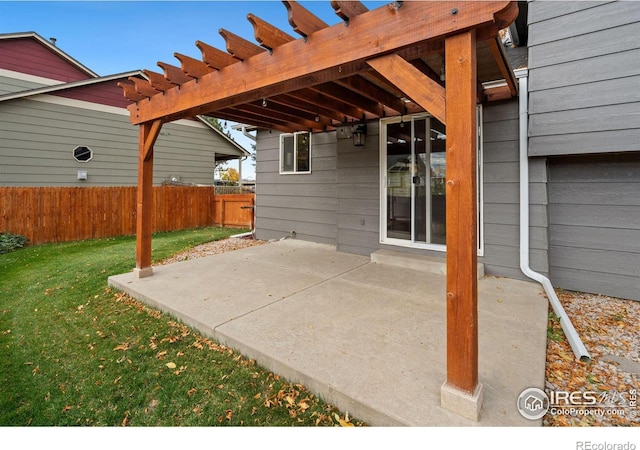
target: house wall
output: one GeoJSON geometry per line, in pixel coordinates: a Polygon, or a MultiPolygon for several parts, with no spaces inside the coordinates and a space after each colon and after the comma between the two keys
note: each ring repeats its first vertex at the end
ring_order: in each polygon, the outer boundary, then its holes
{"type": "MultiPolygon", "coordinates": [[[[313,135],[312,162],[312,174],[282,175],[278,174],[279,154],[279,134],[262,131],[258,134],[257,154],[256,217],[257,236],[261,239],[279,239],[296,230],[296,238],[336,245],[340,251],[367,255],[383,247],[399,251],[445,256],[442,252],[436,252],[384,245],[380,244],[380,221],[379,122],[369,123],[365,147],[354,147],[350,139],[337,139],[336,132],[313,135]]],[[[519,269],[519,225],[518,100],[484,107],[484,255],[481,259],[487,273],[518,278],[524,278],[519,269]]],[[[530,171],[531,193],[531,254],[532,268],[547,274],[547,221],[546,160],[532,160],[530,171]]]]}
{"type": "Polygon", "coordinates": [[[266,240],[283,238],[295,230],[296,238],[327,244],[336,245],[337,225],[337,204],[338,192],[336,167],[337,141],[335,132],[314,134],[311,141],[311,174],[279,174],[279,133],[260,130],[257,137],[256,156],[256,220],[257,238],[266,240]]]}
{"type": "Polygon", "coordinates": [[[549,275],[555,286],[566,289],[596,293],[640,300],[640,274],[637,262],[640,255],[636,243],[640,241],[640,204],[637,199],[640,193],[640,43],[640,3],[621,1],[597,2],[554,2],[534,1],[529,3],[529,156],[545,159],[548,167],[549,275]]]}
{"type": "Polygon", "coordinates": [[[609,2],[589,2],[585,1],[565,2],[531,1],[528,6],[529,12],[529,152],[530,156],[542,156],[629,151],[638,150],[640,141],[640,28],[640,2],[631,1],[609,2]]]}
{"type": "Polygon", "coordinates": [[[10,72],[0,69],[0,95],[9,94],[51,85],[51,82],[43,83],[48,80],[39,78],[29,77],[19,77],[19,75],[14,72],[10,72]]]}
{"type": "Polygon", "coordinates": [[[76,65],[62,57],[53,50],[44,45],[31,36],[26,36],[20,38],[0,39],[0,68],[31,75],[48,78],[64,82],[76,81],[91,78],[90,74],[82,70],[76,65]]]}
{"type": "MultiPolygon", "coordinates": [[[[484,255],[481,259],[488,274],[518,278],[523,278],[519,261],[519,134],[518,100],[485,106],[483,110],[484,188],[484,255]]],[[[547,172],[545,159],[529,159],[530,199],[530,267],[541,273],[548,274],[547,197],[547,172]]]]}
{"type": "Polygon", "coordinates": [[[549,181],[550,259],[551,280],[558,286],[567,289],[605,294],[617,297],[640,300],[640,207],[640,153],[613,154],[564,157],[550,160],[549,181]]]}
{"type": "Polygon", "coordinates": [[[379,123],[368,123],[367,128],[367,134],[364,147],[355,147],[351,139],[338,139],[338,166],[338,202],[337,213],[338,228],[337,245],[338,250],[346,252],[367,255],[380,248],[380,205],[379,136],[379,123]]]}
{"type": "MultiPolygon", "coordinates": [[[[10,100],[0,103],[0,122],[3,128],[0,143],[0,186],[90,186],[137,185],[138,127],[131,125],[127,110],[50,96],[43,95],[30,99],[10,100]],[[93,159],[85,163],[75,161],[72,156],[73,149],[78,146],[88,146],[93,152],[93,159]],[[87,170],[88,181],[77,181],[77,170],[87,170]]],[[[159,185],[171,175],[179,175],[183,182],[207,184],[213,184],[214,152],[229,153],[228,147],[217,134],[204,125],[196,122],[179,121],[174,123],[165,124],[154,148],[154,184],[159,185]]]]}

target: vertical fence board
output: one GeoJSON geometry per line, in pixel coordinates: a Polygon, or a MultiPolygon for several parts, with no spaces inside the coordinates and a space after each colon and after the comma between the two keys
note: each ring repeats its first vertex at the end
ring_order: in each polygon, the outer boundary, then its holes
{"type": "MultiPolygon", "coordinates": [[[[8,232],[25,236],[31,244],[101,238],[135,234],[137,187],[0,187],[0,232],[8,232]]],[[[160,186],[154,188],[154,231],[171,231],[217,225],[225,227],[251,227],[253,223],[253,209],[241,207],[254,205],[255,194],[215,194],[212,187],[192,187],[160,186]]]]}

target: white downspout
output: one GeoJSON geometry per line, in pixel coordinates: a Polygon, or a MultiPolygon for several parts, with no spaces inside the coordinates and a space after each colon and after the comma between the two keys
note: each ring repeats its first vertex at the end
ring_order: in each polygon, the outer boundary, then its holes
{"type": "Polygon", "coordinates": [[[530,269],[529,250],[529,175],[528,152],[528,72],[524,70],[519,74],[519,141],[520,181],[520,268],[524,275],[540,283],[544,289],[555,315],[560,319],[560,324],[577,359],[586,362],[590,361],[590,356],[559,300],[549,279],[543,275],[530,269]]]}

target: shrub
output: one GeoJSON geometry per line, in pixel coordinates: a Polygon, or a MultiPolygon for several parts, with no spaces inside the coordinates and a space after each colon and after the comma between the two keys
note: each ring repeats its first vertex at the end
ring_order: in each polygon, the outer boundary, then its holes
{"type": "Polygon", "coordinates": [[[8,253],[19,248],[23,248],[28,241],[27,238],[21,235],[9,233],[0,233],[0,254],[8,253]]]}

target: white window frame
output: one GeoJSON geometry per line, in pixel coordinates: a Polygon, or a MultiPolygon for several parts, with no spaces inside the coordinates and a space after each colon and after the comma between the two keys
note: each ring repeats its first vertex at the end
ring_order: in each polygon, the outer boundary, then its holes
{"type": "Polygon", "coordinates": [[[284,175],[311,174],[312,150],[312,144],[311,139],[312,133],[305,131],[306,132],[285,133],[280,135],[279,144],[279,174],[284,175]],[[308,149],[309,155],[308,160],[308,170],[304,171],[298,170],[298,136],[303,134],[308,136],[308,149]],[[293,151],[293,170],[284,170],[284,166],[283,162],[285,157],[284,153],[285,149],[284,143],[286,138],[292,137],[294,146],[293,151]]]}

